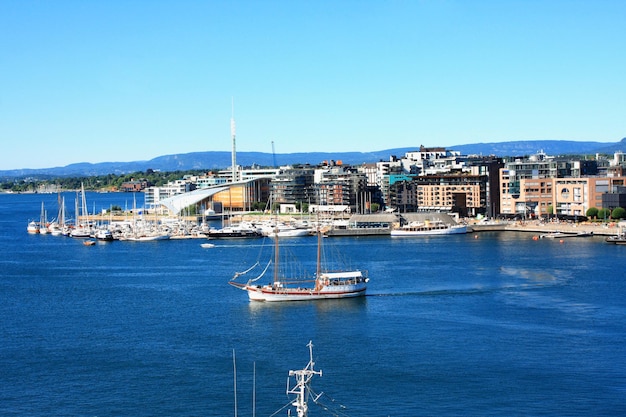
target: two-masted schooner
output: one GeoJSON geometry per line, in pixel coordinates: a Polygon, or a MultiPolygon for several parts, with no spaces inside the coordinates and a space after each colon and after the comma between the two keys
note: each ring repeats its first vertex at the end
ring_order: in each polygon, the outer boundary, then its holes
{"type": "Polygon", "coordinates": [[[253,270],[256,265],[244,272],[236,273],[229,283],[233,286],[246,291],[251,301],[279,302],[284,301],[296,301],[349,298],[363,296],[365,295],[368,280],[367,272],[362,270],[332,271],[323,270],[322,259],[322,235],[318,227],[317,234],[317,248],[316,271],[314,279],[304,280],[294,277],[288,277],[280,274],[280,259],[279,236],[274,236],[274,255],[260,275],[244,283],[236,282],[237,278],[253,270]],[[273,261],[273,279],[270,284],[262,285],[256,283],[266,272],[273,261]]]}

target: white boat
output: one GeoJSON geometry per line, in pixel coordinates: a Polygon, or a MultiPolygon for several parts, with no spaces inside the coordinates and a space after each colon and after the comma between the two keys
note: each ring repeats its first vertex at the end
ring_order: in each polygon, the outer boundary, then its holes
{"type": "Polygon", "coordinates": [[[104,227],[99,227],[96,231],[94,235],[94,238],[98,240],[105,241],[110,241],[114,240],[114,238],[113,234],[109,229],[104,227]]]}
{"type": "Polygon", "coordinates": [[[211,248],[215,247],[215,244],[209,243],[203,243],[199,245],[203,248],[211,248]]]}
{"type": "Polygon", "coordinates": [[[42,201],[41,210],[39,234],[45,234],[49,233],[48,226],[47,216],[47,212],[45,210],[44,204],[42,201]]]}
{"type": "Polygon", "coordinates": [[[626,245],[626,232],[625,228],[622,227],[621,226],[616,235],[610,236],[605,239],[606,242],[609,243],[620,245],[626,245]]]}
{"type": "Polygon", "coordinates": [[[316,273],[312,279],[304,280],[297,277],[288,277],[280,275],[280,258],[279,237],[274,237],[274,257],[268,263],[260,275],[243,283],[235,281],[239,276],[247,274],[258,266],[258,262],[246,271],[235,274],[229,284],[235,287],[246,291],[251,301],[281,302],[286,301],[302,301],[328,299],[338,299],[365,296],[368,279],[366,272],[360,270],[338,271],[329,271],[323,270],[321,251],[322,234],[318,229],[317,234],[318,242],[317,246],[316,273]],[[271,283],[266,285],[255,284],[257,280],[264,276],[273,262],[273,279],[271,283]]]}
{"type": "Polygon", "coordinates": [[[89,221],[89,217],[84,187],[84,183],[81,183],[81,189],[80,193],[81,197],[81,204],[79,208],[78,201],[78,196],[76,199],[76,207],[75,211],[76,215],[75,222],[75,227],[70,231],[69,236],[75,238],[88,238],[92,236],[93,231],[91,223],[89,221]]]}
{"type": "Polygon", "coordinates": [[[297,228],[294,226],[282,223],[269,223],[261,225],[261,231],[264,236],[273,237],[295,237],[310,236],[311,234],[310,229],[304,228],[297,228]]]}
{"type": "Polygon", "coordinates": [[[31,234],[38,234],[40,231],[40,226],[38,222],[34,221],[30,221],[27,226],[27,232],[31,234]]]}
{"type": "Polygon", "coordinates": [[[467,233],[467,225],[450,224],[436,219],[435,221],[411,222],[396,229],[392,229],[390,233],[391,236],[416,236],[439,235],[462,234],[467,233]]]}
{"type": "Polygon", "coordinates": [[[63,230],[65,227],[65,210],[64,197],[59,196],[59,209],[58,213],[57,218],[52,221],[49,225],[48,228],[51,234],[55,236],[63,235],[63,230]]]}
{"type": "Polygon", "coordinates": [[[118,240],[124,241],[145,242],[165,240],[169,240],[170,238],[169,234],[164,233],[154,232],[155,233],[141,234],[135,233],[123,235],[118,240]]]}
{"type": "Polygon", "coordinates": [[[211,229],[205,233],[207,237],[217,239],[237,239],[258,238],[263,237],[262,232],[250,224],[243,222],[237,225],[227,226],[220,229],[211,229]]]}
{"type": "Polygon", "coordinates": [[[553,239],[560,238],[575,237],[578,235],[575,233],[569,233],[557,231],[547,233],[539,235],[540,239],[553,239]]]}

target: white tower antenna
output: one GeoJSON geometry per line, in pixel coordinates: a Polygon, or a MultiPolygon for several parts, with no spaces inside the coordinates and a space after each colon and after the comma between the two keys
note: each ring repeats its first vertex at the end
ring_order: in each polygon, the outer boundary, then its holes
{"type": "Polygon", "coordinates": [[[237,176],[236,153],[236,130],[234,116],[234,99],[230,99],[232,100],[231,108],[232,106],[231,115],[231,126],[232,148],[232,153],[231,157],[232,167],[232,182],[237,182],[237,176]]]}

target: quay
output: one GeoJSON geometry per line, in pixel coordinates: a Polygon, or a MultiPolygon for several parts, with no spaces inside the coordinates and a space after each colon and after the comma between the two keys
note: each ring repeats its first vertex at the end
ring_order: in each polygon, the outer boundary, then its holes
{"type": "MultiPolygon", "coordinates": [[[[494,220],[496,221],[467,221],[468,233],[493,232],[504,232],[508,231],[517,232],[533,233],[538,235],[559,232],[572,234],[585,233],[597,236],[615,236],[626,227],[623,223],[602,223],[586,222],[582,223],[558,222],[543,222],[538,220],[520,221],[494,220]]],[[[135,216],[131,213],[114,214],[104,214],[81,216],[81,219],[103,222],[115,222],[130,221],[134,218],[149,221],[160,221],[171,218],[163,215],[145,214],[135,216]]],[[[364,228],[334,229],[328,231],[328,236],[386,236],[390,234],[390,228],[362,227],[364,228]]],[[[262,221],[272,218],[269,214],[248,213],[244,214],[232,214],[232,220],[236,222],[241,221],[262,221]]],[[[198,222],[198,216],[176,217],[188,222],[198,222]]],[[[282,216],[292,218],[294,216],[282,216]]]]}
{"type": "Polygon", "coordinates": [[[502,221],[503,222],[482,223],[477,223],[468,225],[468,231],[479,233],[479,232],[496,231],[506,231],[523,232],[539,234],[545,234],[558,232],[574,234],[585,233],[601,236],[613,236],[617,235],[620,229],[615,223],[591,223],[587,222],[583,223],[553,222],[525,221],[518,221],[514,222],[502,221]]]}

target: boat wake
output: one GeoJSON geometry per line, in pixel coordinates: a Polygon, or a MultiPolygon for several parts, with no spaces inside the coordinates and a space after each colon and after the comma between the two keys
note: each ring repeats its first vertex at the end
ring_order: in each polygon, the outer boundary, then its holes
{"type": "Polygon", "coordinates": [[[547,287],[552,285],[546,284],[536,283],[538,284],[525,284],[502,286],[471,288],[456,288],[434,290],[412,291],[389,293],[367,293],[367,297],[431,297],[446,296],[469,296],[491,294],[505,292],[526,290],[547,287]]]}

